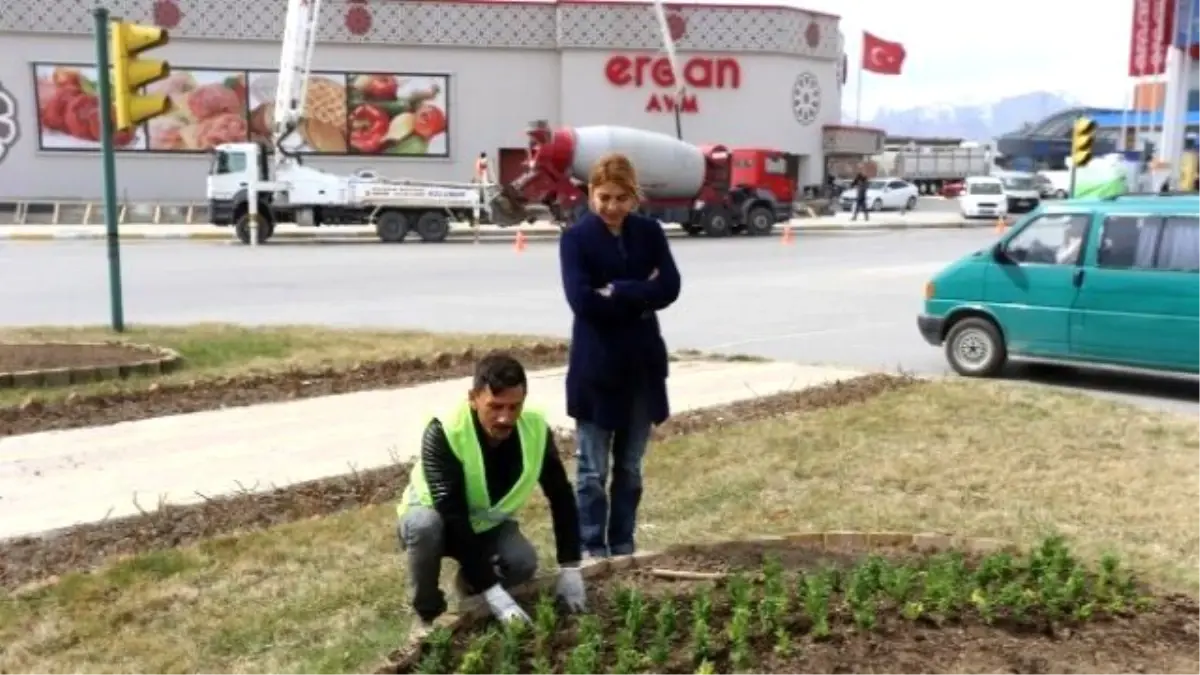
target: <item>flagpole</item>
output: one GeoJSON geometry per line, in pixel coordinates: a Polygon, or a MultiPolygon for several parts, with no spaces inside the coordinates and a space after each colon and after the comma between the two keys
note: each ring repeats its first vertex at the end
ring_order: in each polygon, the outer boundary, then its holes
{"type": "Polygon", "coordinates": [[[1123,153],[1128,150],[1128,134],[1130,109],[1132,105],[1136,104],[1137,98],[1136,90],[1127,86],[1123,98],[1123,107],[1122,111],[1118,150],[1123,153]]]}
{"type": "MultiPolygon", "coordinates": [[[[1166,66],[1167,54],[1165,53],[1160,57],[1164,72],[1155,74],[1156,81],[1161,78],[1163,95],[1162,120],[1158,130],[1158,141],[1155,153],[1158,159],[1165,159],[1166,127],[1167,112],[1166,107],[1167,100],[1166,95],[1168,85],[1167,76],[1169,71],[1166,66]]],[[[1165,48],[1161,45],[1173,45],[1173,40],[1167,41],[1168,29],[1174,26],[1168,26],[1169,21],[1159,20],[1158,35],[1154,43],[1155,54],[1162,52],[1169,52],[1170,46],[1165,48]]],[[[1176,0],[1159,0],[1159,5],[1163,9],[1157,14],[1161,19],[1165,19],[1168,13],[1168,3],[1174,3],[1176,0]]],[[[1153,91],[1158,92],[1157,87],[1153,91]]]]}
{"type": "MultiPolygon", "coordinates": [[[[1183,109],[1183,118],[1180,122],[1180,137],[1175,139],[1175,147],[1171,149],[1172,157],[1168,160],[1174,168],[1174,175],[1178,175],[1178,169],[1183,158],[1183,148],[1187,146],[1188,130],[1188,118],[1192,110],[1190,98],[1192,98],[1192,34],[1195,29],[1196,15],[1196,5],[1194,0],[1188,8],[1188,37],[1187,44],[1183,48],[1183,90],[1179,92],[1183,100],[1179,107],[1183,109]]],[[[1166,129],[1166,106],[1163,106],[1163,129],[1166,129]]]]}
{"type": "Polygon", "coordinates": [[[855,126],[861,126],[862,112],[861,108],[862,102],[862,89],[864,68],[860,58],[860,68],[857,76],[856,91],[856,113],[855,126]]]}

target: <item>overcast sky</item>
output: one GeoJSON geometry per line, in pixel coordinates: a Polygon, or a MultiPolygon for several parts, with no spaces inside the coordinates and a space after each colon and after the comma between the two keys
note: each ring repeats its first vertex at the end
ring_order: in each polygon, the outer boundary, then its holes
{"type": "MultiPolygon", "coordinates": [[[[1126,76],[1133,0],[969,0],[961,3],[930,0],[780,0],[784,3],[841,16],[841,30],[846,37],[850,71],[842,109],[853,114],[863,29],[904,44],[907,54],[903,76],[864,75],[862,91],[864,117],[869,117],[877,107],[904,108],[935,103],[947,104],[985,102],[1009,95],[1038,90],[1061,91],[1087,104],[1120,106],[1130,85],[1126,76]],[[1072,53],[1073,46],[1083,44],[1083,48],[1072,53]]],[[[751,0],[723,0],[732,4],[757,4],[751,0]]]]}

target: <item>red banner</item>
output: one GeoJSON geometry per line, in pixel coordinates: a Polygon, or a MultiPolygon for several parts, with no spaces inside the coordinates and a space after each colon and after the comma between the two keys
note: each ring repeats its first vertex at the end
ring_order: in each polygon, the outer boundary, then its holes
{"type": "Polygon", "coordinates": [[[1167,48],[1172,38],[1174,7],[1176,3],[1171,0],[1134,0],[1130,48],[1129,75],[1133,77],[1160,75],[1165,72],[1167,48]]]}

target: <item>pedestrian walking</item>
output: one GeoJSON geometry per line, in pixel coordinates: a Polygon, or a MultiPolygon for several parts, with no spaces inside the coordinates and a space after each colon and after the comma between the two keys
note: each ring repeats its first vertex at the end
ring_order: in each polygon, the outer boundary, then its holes
{"type": "Polygon", "coordinates": [[[859,170],[852,182],[851,189],[855,189],[855,201],[851,221],[857,220],[858,214],[862,213],[865,221],[869,221],[869,211],[866,204],[867,188],[869,180],[863,171],[859,170]]]}

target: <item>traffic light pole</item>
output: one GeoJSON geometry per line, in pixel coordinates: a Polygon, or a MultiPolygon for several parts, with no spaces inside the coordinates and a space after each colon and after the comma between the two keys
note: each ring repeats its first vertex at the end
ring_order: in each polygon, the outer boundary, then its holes
{"type": "Polygon", "coordinates": [[[100,102],[99,111],[101,126],[101,147],[107,251],[110,298],[111,326],[114,332],[124,332],[125,328],[123,309],[117,206],[115,155],[113,144],[114,126],[112,106],[109,42],[109,11],[103,7],[94,8],[97,67],[97,95],[100,102]]]}
{"type": "Polygon", "coordinates": [[[1069,184],[1068,197],[1072,199],[1075,197],[1076,177],[1077,168],[1073,164],[1070,169],[1069,176],[1069,184]]]}

